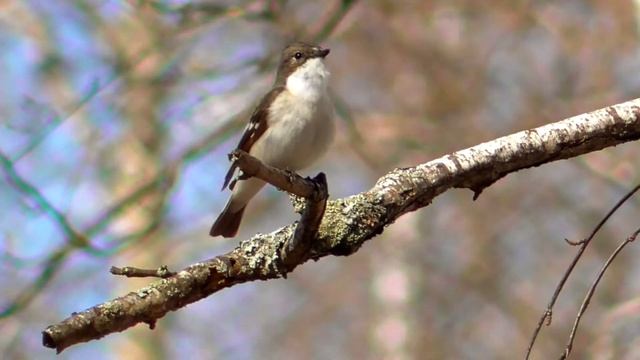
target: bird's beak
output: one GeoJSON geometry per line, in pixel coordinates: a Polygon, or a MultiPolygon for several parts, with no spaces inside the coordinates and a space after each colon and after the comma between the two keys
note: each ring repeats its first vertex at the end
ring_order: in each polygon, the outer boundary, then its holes
{"type": "Polygon", "coordinates": [[[318,56],[324,58],[330,53],[330,49],[319,49],[317,53],[318,53],[318,56]]]}

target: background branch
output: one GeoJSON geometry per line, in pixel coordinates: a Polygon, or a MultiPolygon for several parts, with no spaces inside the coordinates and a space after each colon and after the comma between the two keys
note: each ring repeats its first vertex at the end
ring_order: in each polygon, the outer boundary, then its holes
{"type": "MultiPolygon", "coordinates": [[[[397,169],[380,178],[371,190],[349,197],[330,201],[319,229],[318,237],[307,254],[299,259],[299,263],[329,255],[348,255],[358,250],[363,243],[381,232],[403,214],[428,205],[438,195],[451,188],[467,188],[473,190],[475,199],[488,186],[508,174],[522,169],[576,156],[640,138],[640,100],[633,100],[534,129],[523,131],[469,148],[414,167],[397,169]]],[[[283,264],[279,250],[293,234],[294,226],[289,225],[269,234],[259,234],[242,242],[233,250],[223,255],[189,266],[172,277],[158,281],[146,287],[76,314],[57,324],[47,327],[43,333],[43,345],[56,348],[58,352],[76,343],[100,338],[110,333],[120,331],[141,322],[152,325],[169,311],[176,310],[220,290],[243,282],[276,278],[284,275],[291,269],[283,264]]]]}
{"type": "Polygon", "coordinates": [[[569,336],[568,342],[560,359],[567,359],[572,351],[576,333],[582,317],[586,311],[598,285],[607,269],[623,249],[629,244],[634,241],[640,233],[640,229],[637,229],[616,248],[607,260],[599,272],[595,280],[590,287],[588,292],[583,301],[577,315],[573,326],[569,336]]]}
{"type": "MultiPolygon", "coordinates": [[[[613,207],[596,226],[588,237],[578,241],[565,240],[569,245],[576,246],[580,246],[577,252],[561,278],[560,282],[557,285],[546,309],[540,318],[532,336],[524,358],[529,359],[534,345],[541,329],[543,324],[550,325],[552,321],[553,312],[553,308],[564,286],[575,267],[589,245],[596,235],[604,225],[622,205],[640,189],[640,186],[636,186],[614,205],[613,207]]],[[[573,336],[583,310],[582,308],[574,326],[569,344],[566,348],[565,358],[570,353],[573,336]]],[[[630,236],[625,243],[614,252],[614,255],[606,262],[608,264],[627,243],[632,241],[630,236]]],[[[595,286],[606,269],[606,264],[600,276],[592,288],[591,296],[595,290],[595,286]]],[[[586,311],[586,307],[583,302],[583,306],[586,311]]],[[[589,294],[586,299],[590,299],[589,294]]]]}

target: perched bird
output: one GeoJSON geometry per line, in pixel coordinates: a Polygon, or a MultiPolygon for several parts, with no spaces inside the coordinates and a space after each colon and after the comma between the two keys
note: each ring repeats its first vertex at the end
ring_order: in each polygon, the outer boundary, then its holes
{"type": "MultiPolygon", "coordinates": [[[[274,86],[262,99],[254,110],[237,147],[267,164],[281,169],[300,170],[311,164],[324,154],[333,139],[334,129],[334,109],[327,94],[327,84],[330,75],[323,61],[331,50],[300,42],[294,42],[283,49],[274,86]]],[[[217,218],[210,231],[210,236],[232,237],[236,235],[245,209],[248,203],[265,184],[262,180],[252,178],[230,182],[238,165],[232,163],[225,178],[223,189],[229,185],[232,193],[223,211],[217,218]]]]}

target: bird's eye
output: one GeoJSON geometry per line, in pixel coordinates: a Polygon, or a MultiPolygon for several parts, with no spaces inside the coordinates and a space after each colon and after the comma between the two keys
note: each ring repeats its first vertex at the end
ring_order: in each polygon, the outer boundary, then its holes
{"type": "Polygon", "coordinates": [[[296,59],[300,59],[302,57],[302,53],[301,52],[297,52],[294,54],[294,58],[296,59]]]}

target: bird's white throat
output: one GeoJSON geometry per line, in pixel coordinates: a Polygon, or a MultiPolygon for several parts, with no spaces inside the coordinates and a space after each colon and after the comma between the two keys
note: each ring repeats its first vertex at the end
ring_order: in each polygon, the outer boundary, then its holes
{"type": "Polygon", "coordinates": [[[303,65],[298,68],[287,78],[286,85],[287,90],[294,95],[310,101],[317,101],[325,93],[330,74],[321,58],[314,58],[306,61],[303,65]]]}

